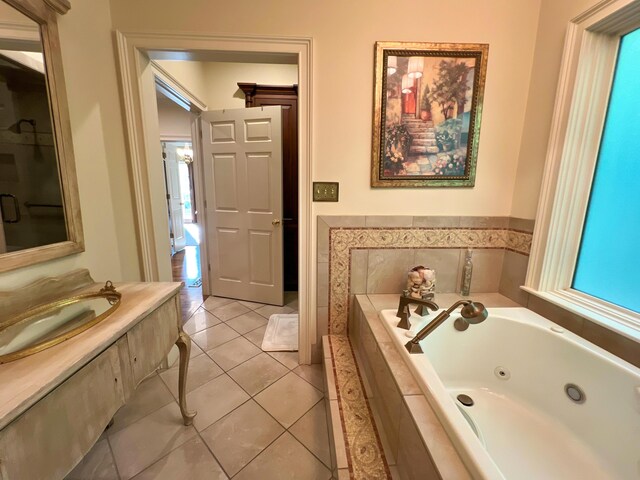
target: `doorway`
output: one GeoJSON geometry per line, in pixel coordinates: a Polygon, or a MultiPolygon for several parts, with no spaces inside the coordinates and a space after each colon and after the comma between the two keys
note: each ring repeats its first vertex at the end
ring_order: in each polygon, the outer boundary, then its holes
{"type": "Polygon", "coordinates": [[[188,246],[197,246],[200,242],[200,234],[197,215],[197,205],[195,199],[195,186],[193,178],[193,150],[191,141],[162,140],[161,142],[167,200],[167,209],[169,221],[169,234],[171,245],[172,255],[183,250],[188,246]]]}
{"type": "Polygon", "coordinates": [[[200,227],[198,223],[197,204],[195,197],[195,182],[193,176],[194,153],[191,126],[195,114],[185,108],[174,100],[176,94],[167,86],[162,84],[162,78],[156,78],[156,97],[158,117],[159,137],[161,148],[168,223],[168,233],[171,250],[171,259],[172,281],[185,283],[180,295],[182,316],[185,320],[191,317],[203,301],[200,244],[200,227]]]}
{"type": "MultiPolygon", "coordinates": [[[[210,36],[194,38],[177,34],[157,35],[147,35],[143,33],[128,34],[116,33],[122,67],[121,71],[127,112],[127,132],[130,142],[134,188],[140,226],[142,263],[145,279],[151,280],[166,277],[166,267],[162,265],[160,251],[170,249],[169,244],[163,247],[155,219],[160,213],[158,205],[160,199],[166,213],[165,194],[157,191],[152,180],[159,175],[149,167],[148,160],[153,149],[161,150],[149,141],[149,132],[153,130],[153,120],[149,118],[148,104],[149,86],[152,75],[151,58],[155,59],[169,51],[174,59],[192,59],[214,54],[235,52],[245,56],[265,55],[274,58],[294,57],[299,67],[299,175],[299,242],[300,250],[298,255],[300,323],[300,363],[310,363],[310,344],[315,342],[315,317],[312,313],[311,298],[312,272],[311,237],[310,118],[311,40],[307,38],[287,39],[249,37],[230,39],[224,36],[210,36]]],[[[196,164],[196,197],[198,197],[198,179],[202,184],[202,174],[196,164]]],[[[203,272],[203,287],[207,281],[207,268],[203,272]]],[[[196,141],[193,150],[199,150],[196,141]]],[[[205,102],[199,103],[207,108],[205,102]]],[[[176,83],[180,91],[180,83],[176,83]]]]}

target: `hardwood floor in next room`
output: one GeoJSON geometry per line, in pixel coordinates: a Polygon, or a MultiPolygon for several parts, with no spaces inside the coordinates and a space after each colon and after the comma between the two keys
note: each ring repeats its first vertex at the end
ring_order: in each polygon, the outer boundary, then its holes
{"type": "Polygon", "coordinates": [[[185,322],[191,317],[204,300],[203,296],[201,282],[200,255],[200,246],[186,246],[184,250],[176,253],[172,256],[172,272],[173,280],[184,282],[184,285],[180,293],[180,297],[182,310],[182,317],[185,322]]]}

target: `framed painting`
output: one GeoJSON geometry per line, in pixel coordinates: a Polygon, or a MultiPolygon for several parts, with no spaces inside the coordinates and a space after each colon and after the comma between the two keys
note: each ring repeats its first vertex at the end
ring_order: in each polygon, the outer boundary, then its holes
{"type": "Polygon", "coordinates": [[[474,187],[488,51],[488,44],[417,43],[377,42],[375,56],[374,112],[371,187],[474,187]]]}

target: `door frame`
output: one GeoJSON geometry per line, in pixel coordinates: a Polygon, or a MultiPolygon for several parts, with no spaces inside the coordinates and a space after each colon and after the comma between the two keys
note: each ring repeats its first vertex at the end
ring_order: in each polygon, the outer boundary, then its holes
{"type": "MultiPolygon", "coordinates": [[[[195,166],[192,170],[193,174],[193,186],[196,205],[200,205],[204,210],[204,182],[200,140],[200,113],[207,110],[207,105],[158,64],[150,61],[156,87],[160,89],[164,95],[168,97],[181,107],[191,112],[191,132],[190,136],[172,135],[160,135],[160,141],[191,141],[193,150],[195,166]]],[[[201,241],[200,247],[200,269],[202,284],[202,292],[209,292],[208,251],[206,242],[201,241]]],[[[205,216],[201,214],[199,223],[202,232],[206,230],[205,216]]]]}
{"type": "Polygon", "coordinates": [[[143,281],[171,281],[171,274],[168,237],[165,240],[167,216],[163,215],[164,203],[157,188],[159,173],[147,160],[158,154],[160,148],[156,105],[151,101],[155,96],[155,83],[153,70],[147,52],[160,51],[205,52],[209,51],[238,52],[260,52],[294,54],[297,58],[298,69],[299,197],[299,362],[308,365],[311,361],[311,344],[316,343],[315,332],[314,298],[311,292],[314,283],[312,277],[312,204],[311,200],[312,186],[312,39],[308,37],[286,37],[251,35],[213,35],[143,32],[124,32],[115,30],[128,150],[136,214],[136,225],[143,281]]]}

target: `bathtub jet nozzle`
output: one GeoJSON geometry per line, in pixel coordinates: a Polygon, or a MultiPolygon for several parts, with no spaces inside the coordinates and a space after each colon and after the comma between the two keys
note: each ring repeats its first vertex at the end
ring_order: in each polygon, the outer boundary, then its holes
{"type": "Polygon", "coordinates": [[[431,333],[447,319],[455,309],[462,305],[461,314],[463,320],[469,324],[478,324],[485,320],[488,316],[488,312],[482,303],[466,300],[462,300],[457,302],[434,318],[431,322],[418,332],[414,338],[405,344],[406,349],[411,353],[424,353],[419,343],[431,333]]]}

